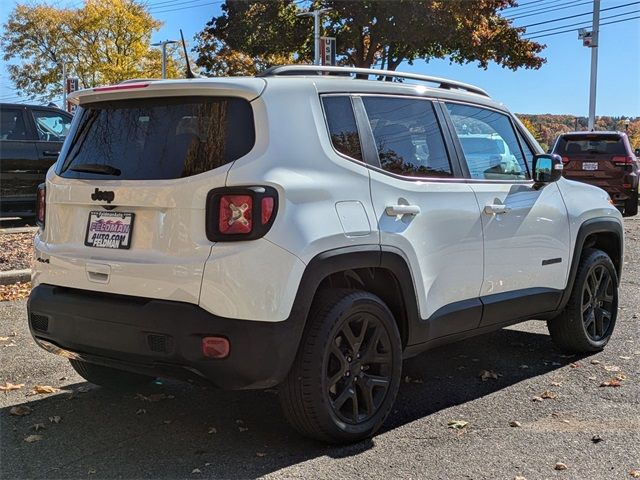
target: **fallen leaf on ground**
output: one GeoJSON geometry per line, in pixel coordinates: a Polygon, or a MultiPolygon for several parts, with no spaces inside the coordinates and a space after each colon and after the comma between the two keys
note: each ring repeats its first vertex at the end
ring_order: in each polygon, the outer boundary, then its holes
{"type": "Polygon", "coordinates": [[[569,364],[570,368],[576,369],[574,368],[579,368],[579,363],[575,362],[577,363],[571,363],[570,366],[569,364]]]}
{"type": "Polygon", "coordinates": [[[152,394],[148,396],[142,395],[143,394],[138,394],[133,398],[138,399],[143,401],[152,402],[158,402],[167,399],[171,399],[176,398],[172,395],[168,395],[163,393],[155,393],[157,394],[152,394]]]}
{"type": "Polygon", "coordinates": [[[513,480],[528,480],[525,477],[521,476],[517,476],[513,478],[515,479],[513,480]]]}
{"type": "Polygon", "coordinates": [[[532,401],[535,402],[542,402],[543,400],[544,399],[539,396],[534,396],[533,398],[532,396],[532,401]]]}
{"type": "Polygon", "coordinates": [[[86,393],[90,391],[91,391],[91,387],[87,386],[82,386],[74,390],[78,393],[86,393]]]}
{"type": "Polygon", "coordinates": [[[217,433],[217,429],[214,427],[209,427],[208,432],[208,434],[215,434],[217,433]]]}
{"type": "Polygon", "coordinates": [[[455,429],[462,429],[466,427],[469,423],[469,422],[462,420],[453,420],[448,422],[448,428],[455,429]]]}
{"type": "Polygon", "coordinates": [[[601,363],[599,360],[593,359],[595,360],[591,360],[590,363],[594,365],[597,365],[601,363]]]}
{"type": "Polygon", "coordinates": [[[556,399],[558,395],[548,390],[546,390],[541,394],[541,398],[544,399],[556,399]]]}
{"type": "Polygon", "coordinates": [[[484,382],[490,379],[498,379],[498,374],[492,371],[486,370],[481,370],[479,374],[479,376],[483,382],[484,382]]]}
{"type": "Polygon", "coordinates": [[[521,427],[521,423],[517,421],[512,421],[509,423],[510,427],[521,427]]]}
{"type": "Polygon", "coordinates": [[[31,429],[32,429],[36,431],[36,432],[42,429],[44,429],[46,428],[44,424],[45,423],[37,423],[33,425],[32,424],[31,429]]]}
{"type": "Polygon", "coordinates": [[[566,470],[568,469],[567,465],[561,462],[559,462],[555,464],[554,469],[557,470],[566,470]]]}
{"type": "Polygon", "coordinates": [[[597,444],[603,441],[603,438],[599,435],[593,435],[591,439],[592,442],[597,444]]]}
{"type": "Polygon", "coordinates": [[[146,414],[147,413],[146,409],[139,409],[136,411],[136,415],[146,414]]]}
{"type": "Polygon", "coordinates": [[[262,452],[257,452],[256,455],[258,457],[265,457],[266,455],[266,453],[262,452]]]}
{"type": "Polygon", "coordinates": [[[625,360],[629,360],[633,357],[627,356],[621,356],[618,358],[625,360]]]}
{"type": "Polygon", "coordinates": [[[600,385],[600,387],[621,387],[621,383],[619,379],[613,378],[613,379],[606,381],[602,382],[600,385]]]}
{"type": "Polygon", "coordinates": [[[167,425],[172,423],[172,420],[165,420],[164,419],[163,424],[166,424],[167,425]]]}
{"type": "Polygon", "coordinates": [[[32,389],[31,393],[32,395],[39,394],[49,394],[58,392],[61,389],[47,385],[37,385],[32,389]]]}
{"type": "Polygon", "coordinates": [[[518,367],[521,369],[528,369],[531,367],[527,366],[529,365],[523,364],[518,367]]]}
{"type": "Polygon", "coordinates": [[[49,421],[52,423],[58,424],[61,420],[61,417],[59,416],[51,416],[53,417],[49,417],[49,421]]]}
{"type": "Polygon", "coordinates": [[[16,416],[25,416],[31,414],[33,410],[30,407],[22,405],[17,406],[13,407],[10,410],[10,414],[16,416]]]}
{"type": "Polygon", "coordinates": [[[620,381],[625,380],[627,378],[625,374],[624,373],[620,373],[614,377],[616,379],[620,381]]]}
{"type": "Polygon", "coordinates": [[[0,341],[9,341],[9,337],[0,336],[0,341]]]}
{"type": "Polygon", "coordinates": [[[634,469],[629,471],[629,475],[634,478],[640,478],[640,469],[634,469]]]}
{"type": "Polygon", "coordinates": [[[21,389],[25,385],[23,384],[13,384],[9,382],[5,382],[5,384],[4,385],[0,385],[0,391],[8,391],[21,389]]]}
{"type": "Polygon", "coordinates": [[[191,473],[194,474],[202,473],[201,472],[201,470],[197,468],[193,469],[191,473]]]}
{"type": "Polygon", "coordinates": [[[42,435],[28,435],[28,436],[24,438],[24,441],[28,443],[32,443],[40,441],[43,438],[42,435]]]}
{"type": "Polygon", "coordinates": [[[240,426],[241,427],[238,427],[239,432],[244,432],[249,430],[248,428],[240,426]]]}
{"type": "Polygon", "coordinates": [[[618,372],[620,371],[620,367],[615,365],[605,365],[604,368],[606,371],[611,372],[618,372]]]}
{"type": "Polygon", "coordinates": [[[25,283],[16,283],[8,285],[0,285],[0,301],[12,301],[22,299],[28,297],[31,290],[31,282],[25,283]]]}
{"type": "Polygon", "coordinates": [[[559,382],[551,382],[551,385],[556,387],[560,387],[562,384],[559,382]]]}

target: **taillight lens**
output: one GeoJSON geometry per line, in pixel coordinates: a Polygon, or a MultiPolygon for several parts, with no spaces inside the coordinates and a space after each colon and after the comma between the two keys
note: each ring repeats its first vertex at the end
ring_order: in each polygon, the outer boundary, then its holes
{"type": "Polygon", "coordinates": [[[565,164],[569,163],[570,160],[569,157],[565,156],[561,156],[563,164],[565,164]]]}
{"type": "Polygon", "coordinates": [[[257,187],[223,188],[210,191],[207,198],[206,223],[207,238],[212,241],[252,240],[264,236],[271,227],[275,219],[278,203],[277,192],[273,187],[257,187]]]}
{"type": "Polygon", "coordinates": [[[624,166],[633,164],[633,157],[629,156],[616,156],[612,157],[612,162],[617,166],[624,166]]]}
{"type": "Polygon", "coordinates": [[[44,229],[45,224],[46,210],[46,187],[44,183],[39,185],[37,189],[36,210],[36,222],[39,227],[44,229]]]}

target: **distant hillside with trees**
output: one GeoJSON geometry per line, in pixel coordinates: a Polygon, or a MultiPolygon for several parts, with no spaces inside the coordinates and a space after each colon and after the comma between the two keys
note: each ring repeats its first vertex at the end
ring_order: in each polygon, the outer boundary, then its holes
{"type": "MultiPolygon", "coordinates": [[[[524,114],[517,114],[518,117],[538,141],[545,150],[552,147],[557,136],[563,133],[574,131],[587,131],[588,121],[587,117],[578,117],[571,115],[563,115],[541,114],[536,115],[524,114]]],[[[626,130],[633,148],[640,148],[640,117],[620,117],[602,116],[596,118],[596,130],[621,131],[626,130]],[[630,122],[627,130],[625,122],[628,118],[630,122]]]]}

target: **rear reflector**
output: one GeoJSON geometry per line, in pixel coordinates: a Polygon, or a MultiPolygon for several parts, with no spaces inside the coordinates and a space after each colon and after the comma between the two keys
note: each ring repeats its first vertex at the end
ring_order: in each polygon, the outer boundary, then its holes
{"type": "Polygon", "coordinates": [[[569,163],[570,160],[569,157],[563,156],[562,159],[563,164],[565,164],[569,163]]]}
{"type": "Polygon", "coordinates": [[[39,227],[43,229],[45,225],[46,209],[46,187],[44,183],[43,183],[38,186],[37,190],[36,209],[36,222],[39,227]]]}
{"type": "Polygon", "coordinates": [[[93,92],[100,92],[120,90],[135,89],[145,88],[145,87],[149,86],[149,83],[130,83],[126,84],[111,86],[99,87],[93,88],[93,92]]]}
{"type": "Polygon", "coordinates": [[[230,350],[230,344],[228,339],[221,337],[211,336],[213,337],[204,337],[202,340],[202,351],[203,355],[207,358],[222,359],[228,357],[230,350]]]}

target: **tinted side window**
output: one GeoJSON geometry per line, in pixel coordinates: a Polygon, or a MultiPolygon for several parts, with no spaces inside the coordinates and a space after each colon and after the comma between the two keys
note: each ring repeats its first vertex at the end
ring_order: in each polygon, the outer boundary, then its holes
{"type": "Polygon", "coordinates": [[[158,98],[112,101],[89,104],[76,110],[78,121],[73,124],[66,156],[60,158],[59,174],[66,178],[148,180],[187,177],[209,171],[233,161],[245,155],[252,149],[255,142],[255,133],[252,107],[246,100],[238,98],[210,97],[164,97],[158,98]]]}
{"type": "Polygon", "coordinates": [[[521,145],[524,152],[525,159],[530,173],[533,171],[533,158],[535,154],[526,141],[520,131],[516,130],[517,135],[521,145]]]}
{"type": "Polygon", "coordinates": [[[61,113],[47,110],[32,110],[32,114],[35,122],[38,139],[44,141],[49,141],[62,142],[68,133],[71,123],[71,118],[61,113]]]}
{"type": "Polygon", "coordinates": [[[332,96],[323,98],[323,104],[331,138],[332,144],[337,151],[345,155],[353,158],[362,161],[362,155],[360,141],[358,134],[355,118],[350,98],[346,96],[332,96]]]}
{"type": "Polygon", "coordinates": [[[518,180],[528,179],[528,175],[524,157],[511,122],[507,115],[483,108],[458,104],[446,104],[462,148],[472,178],[479,179],[518,180]]]}
{"type": "Polygon", "coordinates": [[[381,165],[384,170],[400,175],[418,177],[451,177],[453,174],[433,105],[430,101],[402,98],[362,97],[374,136],[381,165]]]}
{"type": "Polygon", "coordinates": [[[29,140],[27,133],[22,110],[14,108],[2,108],[0,111],[0,140],[29,140]]]}

